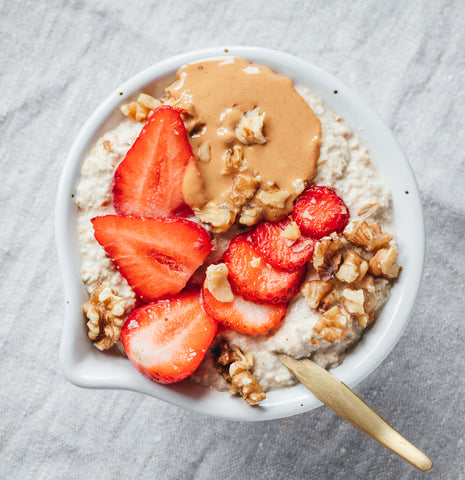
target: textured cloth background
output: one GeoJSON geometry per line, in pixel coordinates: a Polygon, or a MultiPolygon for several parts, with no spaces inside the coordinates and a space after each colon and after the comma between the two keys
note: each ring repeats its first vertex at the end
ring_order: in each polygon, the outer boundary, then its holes
{"type": "Polygon", "coordinates": [[[430,455],[436,466],[429,479],[465,479],[464,325],[465,151],[464,126],[465,94],[465,4],[463,0],[441,1],[382,2],[370,0],[304,2],[272,0],[252,1],[85,1],[49,0],[45,2],[0,0],[0,210],[1,289],[0,294],[0,478],[11,479],[146,479],[353,479],[415,479],[423,475],[324,408],[292,418],[256,424],[221,421],[182,410],[152,398],[129,392],[84,390],[67,383],[57,365],[64,299],[54,245],[53,218],[55,191],[63,162],[79,129],[98,104],[124,80],[157,61],[182,52],[214,45],[249,44],[279,49],[315,63],[355,89],[374,107],[395,133],[411,161],[423,197],[428,243],[425,278],[408,328],[389,358],[355,390],[409,439],[430,455]]]}

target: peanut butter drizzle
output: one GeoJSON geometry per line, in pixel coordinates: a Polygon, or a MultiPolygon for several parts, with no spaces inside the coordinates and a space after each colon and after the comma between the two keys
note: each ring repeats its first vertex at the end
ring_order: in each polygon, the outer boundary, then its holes
{"type": "Polygon", "coordinates": [[[191,114],[199,119],[199,127],[190,133],[190,142],[198,164],[189,166],[183,185],[183,194],[186,202],[197,212],[208,202],[227,207],[235,214],[239,213],[237,206],[230,202],[226,192],[230,189],[234,177],[239,174],[251,176],[258,180],[258,191],[276,189],[288,191],[289,195],[283,208],[271,208],[257,200],[257,196],[246,201],[260,203],[267,219],[276,220],[293,210],[293,202],[300,192],[296,193],[293,183],[297,180],[305,182],[313,178],[318,157],[321,128],[319,120],[305,101],[296,91],[291,80],[275,73],[267,67],[253,65],[244,59],[231,57],[218,60],[208,60],[186,65],[177,72],[177,81],[166,90],[180,105],[191,104],[191,114]],[[242,116],[257,107],[264,116],[263,132],[267,143],[261,144],[244,145],[236,138],[235,129],[242,116]],[[232,149],[236,144],[242,148],[244,161],[240,171],[224,173],[224,154],[227,149],[232,149]],[[209,162],[199,161],[199,147],[206,142],[211,150],[209,162]]]}

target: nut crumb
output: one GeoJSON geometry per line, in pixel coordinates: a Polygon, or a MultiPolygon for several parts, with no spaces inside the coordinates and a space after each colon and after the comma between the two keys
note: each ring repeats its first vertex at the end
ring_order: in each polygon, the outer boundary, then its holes
{"type": "Polygon", "coordinates": [[[291,221],[286,227],[280,234],[280,236],[287,239],[292,241],[296,241],[301,235],[300,229],[299,228],[297,224],[292,220],[291,221]]]}
{"type": "Polygon", "coordinates": [[[348,224],[343,233],[344,237],[352,243],[359,246],[365,247],[370,252],[375,251],[387,244],[392,240],[392,236],[388,233],[383,233],[379,224],[375,223],[368,223],[364,221],[357,221],[348,224]]]}
{"type": "Polygon", "coordinates": [[[230,148],[225,151],[222,157],[223,165],[223,169],[221,173],[226,174],[233,173],[239,171],[243,166],[243,160],[244,162],[242,146],[236,145],[232,149],[230,148]]]}
{"type": "Polygon", "coordinates": [[[395,263],[398,255],[397,249],[392,246],[387,247],[389,248],[383,248],[377,251],[375,255],[370,259],[369,263],[369,267],[370,273],[376,277],[380,277],[379,276],[390,279],[397,278],[400,272],[400,266],[395,263]]]}
{"type": "Polygon", "coordinates": [[[263,211],[262,207],[254,203],[252,203],[244,206],[242,209],[239,220],[239,223],[244,225],[251,226],[257,224],[263,217],[263,211]]]}
{"type": "Polygon", "coordinates": [[[253,366],[253,355],[250,353],[244,355],[238,347],[234,345],[230,347],[227,342],[223,340],[219,345],[219,354],[217,358],[218,369],[230,386],[229,391],[233,394],[239,394],[248,404],[253,405],[257,404],[265,400],[266,395],[258,382],[252,375],[250,371],[253,366]]]}
{"type": "Polygon", "coordinates": [[[211,159],[211,157],[210,146],[208,142],[204,142],[199,146],[197,154],[199,160],[205,163],[209,163],[211,159]]]}
{"type": "Polygon", "coordinates": [[[364,307],[365,297],[363,289],[355,290],[345,288],[342,293],[343,300],[342,300],[345,310],[349,313],[355,315],[362,315],[366,313],[364,307]]]}
{"type": "Polygon", "coordinates": [[[258,187],[258,181],[253,177],[248,175],[240,174],[233,178],[231,186],[223,195],[224,200],[238,212],[247,202],[253,198],[258,187]]]}
{"type": "Polygon", "coordinates": [[[124,315],[126,303],[121,297],[117,296],[111,288],[101,283],[93,292],[88,302],[83,305],[83,310],[87,317],[88,335],[98,349],[103,350],[111,348],[120,337],[122,328],[125,320],[124,315]]]}
{"type": "Polygon", "coordinates": [[[316,243],[313,258],[313,266],[319,275],[321,280],[328,280],[334,277],[337,271],[342,258],[340,250],[340,238],[336,233],[332,233],[329,237],[325,237],[316,243]]]}
{"type": "Polygon", "coordinates": [[[281,209],[285,208],[286,202],[290,195],[290,193],[285,190],[281,190],[276,187],[272,190],[260,190],[257,194],[257,199],[261,201],[265,206],[277,209],[281,209]]]}
{"type": "Polygon", "coordinates": [[[235,129],[235,133],[238,140],[245,145],[260,144],[264,144],[267,140],[263,133],[263,126],[265,113],[260,113],[259,107],[245,113],[241,118],[235,129]]]}
{"type": "Polygon", "coordinates": [[[294,190],[294,192],[297,196],[299,195],[305,190],[306,186],[305,182],[300,179],[296,179],[293,183],[292,186],[294,190]]]}
{"type": "Polygon", "coordinates": [[[232,302],[235,298],[228,280],[228,269],[225,263],[221,263],[216,265],[211,265],[206,269],[205,287],[208,289],[215,299],[221,302],[232,302]]]}
{"type": "Polygon", "coordinates": [[[368,270],[368,262],[361,257],[357,252],[353,251],[349,251],[346,255],[342,264],[336,274],[336,278],[341,281],[349,284],[358,280],[362,280],[364,276],[368,270]]]}
{"type": "Polygon", "coordinates": [[[212,233],[225,233],[234,222],[235,216],[234,212],[231,212],[227,206],[223,205],[220,206],[211,201],[201,208],[195,211],[196,216],[203,222],[211,225],[212,233]]]}
{"type": "Polygon", "coordinates": [[[343,314],[338,306],[334,306],[322,315],[320,317],[314,328],[317,333],[325,340],[330,343],[333,343],[344,338],[348,330],[349,319],[343,314]]]}
{"type": "Polygon", "coordinates": [[[141,122],[146,121],[147,119],[153,111],[163,103],[159,100],[154,98],[147,94],[141,93],[138,97],[136,101],[130,102],[126,104],[122,105],[120,109],[123,115],[134,121],[141,122]]]}
{"type": "Polygon", "coordinates": [[[303,284],[301,288],[301,292],[310,308],[317,309],[324,296],[329,293],[333,289],[334,285],[334,281],[332,280],[327,281],[319,280],[312,280],[303,284]]]}

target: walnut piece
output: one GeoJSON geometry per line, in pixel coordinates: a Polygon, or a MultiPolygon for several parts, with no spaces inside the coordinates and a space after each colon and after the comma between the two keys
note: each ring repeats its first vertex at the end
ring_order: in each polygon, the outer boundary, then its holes
{"type": "Polygon", "coordinates": [[[323,312],[324,312],[336,305],[340,305],[342,296],[340,289],[335,288],[331,290],[321,299],[318,309],[323,312]]]}
{"type": "Polygon", "coordinates": [[[258,181],[254,177],[247,175],[239,174],[233,178],[231,186],[223,195],[223,197],[228,204],[233,206],[238,211],[251,199],[253,198],[258,187],[258,181]]]}
{"type": "Polygon", "coordinates": [[[211,230],[215,233],[225,233],[234,222],[235,218],[235,213],[230,211],[226,205],[218,205],[211,201],[200,209],[196,209],[195,212],[196,216],[203,222],[211,225],[211,230]]]}
{"type": "Polygon", "coordinates": [[[338,306],[334,306],[322,315],[320,317],[314,329],[323,339],[330,343],[333,343],[344,338],[348,330],[349,319],[343,314],[338,306]]]}
{"type": "Polygon", "coordinates": [[[280,234],[280,236],[287,239],[292,241],[296,241],[301,235],[300,229],[299,228],[297,224],[293,221],[292,220],[280,234]]]}
{"type": "Polygon", "coordinates": [[[112,289],[104,284],[100,284],[93,292],[88,302],[83,305],[83,310],[87,317],[88,335],[98,349],[103,350],[111,348],[120,337],[122,328],[125,320],[124,315],[126,304],[124,299],[116,295],[112,289]]]}
{"type": "Polygon", "coordinates": [[[205,286],[216,299],[221,302],[232,302],[235,298],[228,280],[228,269],[225,263],[221,263],[216,265],[210,265],[206,271],[205,286]]]}
{"type": "Polygon", "coordinates": [[[364,307],[365,297],[363,289],[355,290],[345,288],[342,293],[343,300],[342,301],[344,307],[347,312],[354,315],[362,315],[366,313],[364,307]]]}
{"type": "Polygon", "coordinates": [[[356,245],[365,247],[370,252],[375,251],[386,245],[392,240],[392,236],[388,233],[383,233],[379,224],[375,223],[368,223],[364,221],[357,221],[348,224],[343,233],[343,234],[347,240],[356,245]]]}
{"type": "Polygon", "coordinates": [[[265,113],[260,113],[259,107],[245,113],[241,118],[235,129],[235,133],[238,140],[245,145],[260,144],[266,143],[266,138],[263,134],[263,126],[265,113]]]}
{"type": "Polygon", "coordinates": [[[201,162],[208,163],[210,162],[211,158],[210,146],[208,142],[203,142],[199,147],[197,153],[197,157],[201,162]]]}
{"type": "Polygon", "coordinates": [[[265,400],[266,395],[258,382],[252,375],[250,371],[253,366],[253,355],[250,353],[244,355],[238,347],[234,345],[231,348],[224,339],[219,345],[219,354],[217,360],[220,372],[224,377],[226,381],[230,386],[229,391],[234,394],[240,394],[247,403],[253,405],[257,404],[265,400]]]}
{"type": "Polygon", "coordinates": [[[368,324],[369,323],[373,322],[375,312],[373,311],[374,312],[364,313],[366,314],[355,315],[356,318],[359,324],[362,328],[366,328],[368,324]]]}
{"type": "Polygon", "coordinates": [[[357,252],[353,251],[347,252],[343,262],[336,274],[336,278],[341,281],[349,284],[358,280],[362,280],[364,276],[367,272],[369,267],[368,262],[361,257],[357,252]]]}
{"type": "Polygon", "coordinates": [[[192,134],[195,131],[200,131],[204,126],[204,124],[202,120],[198,117],[194,117],[187,115],[189,114],[182,113],[181,116],[183,120],[185,128],[187,132],[192,134]]]}
{"type": "Polygon", "coordinates": [[[256,224],[262,220],[263,216],[263,208],[255,203],[251,203],[246,205],[242,209],[239,219],[239,223],[244,225],[251,226],[256,224]]]}
{"type": "Polygon", "coordinates": [[[336,233],[332,233],[330,237],[326,237],[317,242],[315,246],[313,258],[313,266],[318,273],[321,280],[328,280],[333,278],[338,269],[342,256],[339,250],[340,246],[340,239],[336,233]]]}
{"type": "Polygon", "coordinates": [[[395,263],[398,256],[397,248],[390,246],[387,248],[383,248],[377,251],[375,255],[370,259],[369,264],[369,269],[371,274],[377,277],[381,276],[382,277],[390,279],[398,277],[400,270],[400,266],[395,263]]]}
{"type": "Polygon", "coordinates": [[[296,179],[292,184],[293,190],[294,188],[294,192],[297,196],[299,195],[305,190],[306,186],[305,182],[304,181],[300,179],[296,179]]]}
{"type": "Polygon", "coordinates": [[[222,157],[223,164],[223,168],[221,173],[226,174],[233,173],[239,171],[243,165],[243,151],[241,146],[235,145],[232,149],[230,148],[225,151],[222,157]]]}
{"type": "Polygon", "coordinates": [[[157,107],[161,105],[161,101],[147,94],[141,93],[136,101],[132,102],[122,105],[120,109],[123,114],[132,120],[139,122],[146,121],[150,115],[157,107]]]}
{"type": "Polygon", "coordinates": [[[285,208],[286,202],[290,195],[290,193],[285,190],[281,190],[276,187],[276,188],[267,191],[265,190],[260,190],[257,195],[257,199],[261,201],[265,206],[273,208],[281,209],[285,208]]]}
{"type": "Polygon", "coordinates": [[[334,281],[332,280],[327,281],[319,280],[312,280],[303,284],[301,288],[301,292],[310,308],[316,309],[319,305],[323,298],[331,291],[334,286],[334,281]]]}

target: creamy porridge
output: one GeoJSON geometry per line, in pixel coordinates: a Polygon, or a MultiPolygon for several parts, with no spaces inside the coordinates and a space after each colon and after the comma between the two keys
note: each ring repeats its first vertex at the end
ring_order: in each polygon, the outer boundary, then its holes
{"type": "MultiPolygon", "coordinates": [[[[212,171],[229,166],[231,183],[238,177],[254,178],[253,191],[239,204],[225,202],[220,192],[230,188],[223,174],[220,184],[207,188],[197,185],[199,172],[189,165],[183,185],[183,194],[197,216],[190,218],[204,225],[214,236],[214,248],[206,263],[218,263],[232,238],[257,223],[267,220],[275,221],[290,213],[295,199],[302,193],[309,178],[313,184],[330,187],[342,198],[350,213],[350,222],[343,235],[323,238],[316,242],[314,255],[299,293],[290,300],[282,325],[263,335],[249,335],[229,329],[221,329],[198,369],[190,376],[190,380],[208,387],[226,389],[229,385],[217,366],[218,344],[223,340],[238,348],[251,364],[251,372],[264,391],[293,385],[297,381],[278,359],[277,353],[286,353],[296,358],[310,357],[324,368],[336,367],[343,359],[348,348],[357,342],[389,296],[390,279],[397,275],[395,240],[389,241],[395,236],[390,193],[372,161],[368,151],[345,122],[308,88],[296,85],[296,105],[302,109],[299,99],[303,99],[310,107],[303,122],[307,126],[308,150],[302,153],[302,146],[294,145],[298,152],[311,160],[303,170],[297,166],[285,175],[282,183],[272,180],[279,177],[279,172],[267,178],[266,162],[252,155],[250,145],[267,145],[263,152],[287,147],[273,144],[272,128],[267,128],[267,119],[272,119],[271,106],[247,97],[244,111],[230,111],[225,133],[236,139],[220,147],[216,143],[218,139],[205,133],[209,124],[204,101],[195,106],[195,94],[192,106],[198,111],[189,110],[180,79],[187,85],[190,79],[184,75],[188,66],[180,70],[177,82],[167,89],[168,95],[160,102],[182,108],[184,101],[183,118],[200,171],[214,176],[212,171]],[[391,234],[375,248],[359,242],[355,234],[371,225],[371,235],[380,235],[374,225],[391,234]],[[338,263],[330,278],[324,278],[316,257],[320,253],[323,263],[329,259],[328,250],[337,244],[338,263]],[[330,296],[337,299],[337,303],[321,307],[330,296]],[[258,216],[246,210],[252,205],[260,210],[258,216]],[[246,123],[245,131],[237,132],[242,120],[246,123]],[[369,312],[362,310],[368,300],[370,304],[369,312]],[[254,132],[256,122],[265,124],[254,132]],[[325,289],[324,293],[314,294],[319,287],[325,289]],[[239,163],[234,158],[240,148],[239,163]],[[218,207],[223,216],[218,220],[218,207]],[[387,256],[390,263],[384,267],[387,256]],[[273,203],[267,201],[273,195],[273,203]]],[[[89,296],[103,283],[125,301],[124,319],[134,310],[137,302],[134,292],[95,239],[91,219],[97,216],[115,214],[112,198],[112,185],[114,171],[136,140],[150,111],[161,103],[147,96],[139,105],[125,106],[126,119],[99,140],[84,162],[77,191],[79,245],[82,262],[81,275],[89,296]]],[[[192,278],[203,281],[206,264],[192,278]]],[[[235,61],[245,68],[258,68],[242,60],[235,61]]],[[[285,78],[287,88],[292,88],[292,83],[285,78]]]]}

